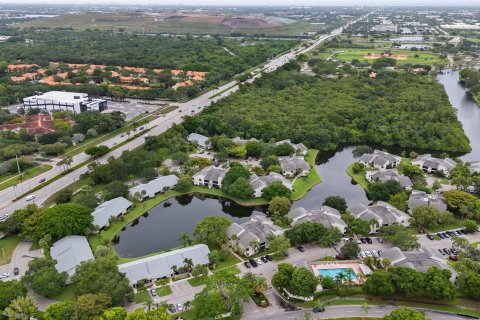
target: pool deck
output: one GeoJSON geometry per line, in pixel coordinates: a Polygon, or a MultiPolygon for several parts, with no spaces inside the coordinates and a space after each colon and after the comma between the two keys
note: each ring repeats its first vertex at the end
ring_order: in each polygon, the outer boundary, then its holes
{"type": "Polygon", "coordinates": [[[356,283],[359,283],[359,279],[358,275],[363,275],[363,273],[360,267],[360,262],[355,260],[349,260],[347,261],[332,261],[334,262],[329,261],[321,262],[319,261],[310,263],[311,268],[316,275],[320,275],[319,270],[332,269],[352,269],[356,275],[356,279],[351,280],[356,283]]]}

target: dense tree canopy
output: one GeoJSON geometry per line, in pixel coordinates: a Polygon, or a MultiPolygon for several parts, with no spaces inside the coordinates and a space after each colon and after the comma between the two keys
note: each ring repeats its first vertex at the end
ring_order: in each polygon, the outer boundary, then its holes
{"type": "Polygon", "coordinates": [[[36,293],[46,297],[51,297],[57,295],[63,288],[68,277],[66,272],[59,273],[55,267],[56,262],[54,260],[40,258],[29,261],[29,268],[24,277],[24,279],[36,293]]]}
{"type": "Polygon", "coordinates": [[[12,280],[10,281],[0,281],[0,310],[4,310],[14,299],[20,296],[24,296],[28,293],[24,283],[16,280],[12,280]]]}
{"type": "Polygon", "coordinates": [[[221,216],[210,216],[202,219],[195,227],[193,233],[194,237],[199,241],[215,245],[220,245],[224,244],[227,240],[227,236],[226,232],[227,228],[232,222],[227,217],[221,216]]]}
{"type": "Polygon", "coordinates": [[[92,210],[79,204],[73,203],[66,204],[60,204],[50,208],[46,209],[41,218],[40,224],[38,227],[43,234],[50,234],[54,239],[59,239],[68,235],[73,235],[82,234],[91,226],[93,219],[91,214],[92,210]]]}
{"type": "Polygon", "coordinates": [[[185,123],[187,130],[212,135],[226,134],[231,137],[240,135],[246,138],[254,137],[263,141],[287,139],[321,149],[333,149],[341,143],[367,143],[448,151],[466,152],[470,150],[469,142],[449,102],[443,87],[428,77],[382,71],[374,80],[361,75],[334,79],[316,78],[282,70],[257,79],[254,84],[245,86],[236,93],[216,103],[199,116],[188,118],[185,123]]]}

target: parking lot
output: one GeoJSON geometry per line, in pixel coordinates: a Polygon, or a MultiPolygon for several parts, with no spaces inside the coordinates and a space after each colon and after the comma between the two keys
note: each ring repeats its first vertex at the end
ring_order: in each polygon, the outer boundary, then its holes
{"type": "Polygon", "coordinates": [[[125,116],[127,121],[141,114],[149,113],[154,112],[161,109],[165,107],[165,103],[161,102],[153,102],[155,101],[149,102],[147,101],[135,100],[130,99],[125,101],[108,101],[108,109],[103,112],[108,113],[114,111],[119,111],[126,115],[125,116]]]}

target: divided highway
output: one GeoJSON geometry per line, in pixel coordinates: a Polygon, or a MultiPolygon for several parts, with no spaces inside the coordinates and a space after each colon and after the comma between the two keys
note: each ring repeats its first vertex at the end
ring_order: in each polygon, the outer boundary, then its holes
{"type": "MultiPolygon", "coordinates": [[[[179,108],[163,116],[151,121],[144,126],[151,130],[114,150],[97,160],[100,163],[105,163],[109,157],[120,157],[123,151],[135,149],[144,143],[145,135],[158,135],[163,133],[174,124],[182,123],[184,116],[197,114],[213,102],[220,100],[239,89],[238,81],[234,80],[218,88],[205,93],[187,102],[177,104],[179,108]]],[[[10,214],[15,210],[23,208],[32,201],[38,205],[42,205],[48,197],[78,180],[83,173],[87,172],[88,168],[87,165],[83,166],[35,192],[35,199],[29,202],[24,198],[14,201],[17,196],[34,188],[39,185],[39,180],[44,178],[48,181],[61,173],[61,168],[54,163],[54,168],[49,171],[38,176],[23,182],[22,187],[11,187],[0,191],[0,215],[5,214],[10,214]]],[[[334,30],[328,34],[321,36],[317,39],[308,43],[308,45],[295,48],[269,61],[260,69],[255,70],[254,75],[247,81],[252,82],[257,78],[261,76],[261,72],[272,72],[280,67],[300,54],[308,52],[313,49],[324,41],[330,38],[341,34],[344,28],[366,17],[368,14],[334,30]]],[[[122,138],[120,134],[102,143],[110,148],[126,140],[127,136],[122,138]]],[[[72,168],[90,158],[83,152],[73,157],[72,168]]]]}

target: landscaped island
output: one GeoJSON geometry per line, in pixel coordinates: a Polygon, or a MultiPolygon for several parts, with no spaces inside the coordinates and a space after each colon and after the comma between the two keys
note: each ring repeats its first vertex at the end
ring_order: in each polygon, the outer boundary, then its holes
{"type": "Polygon", "coordinates": [[[213,135],[224,134],[231,136],[255,137],[267,141],[272,138],[279,140],[288,138],[321,150],[332,149],[343,143],[357,144],[362,143],[436,150],[450,152],[466,152],[470,150],[469,142],[442,86],[427,76],[386,71],[381,71],[373,78],[369,78],[366,73],[352,74],[339,79],[326,79],[304,75],[294,71],[287,71],[296,68],[293,62],[282,70],[257,79],[253,85],[246,84],[236,93],[209,108],[199,116],[186,119],[185,124],[186,130],[213,135]]]}

